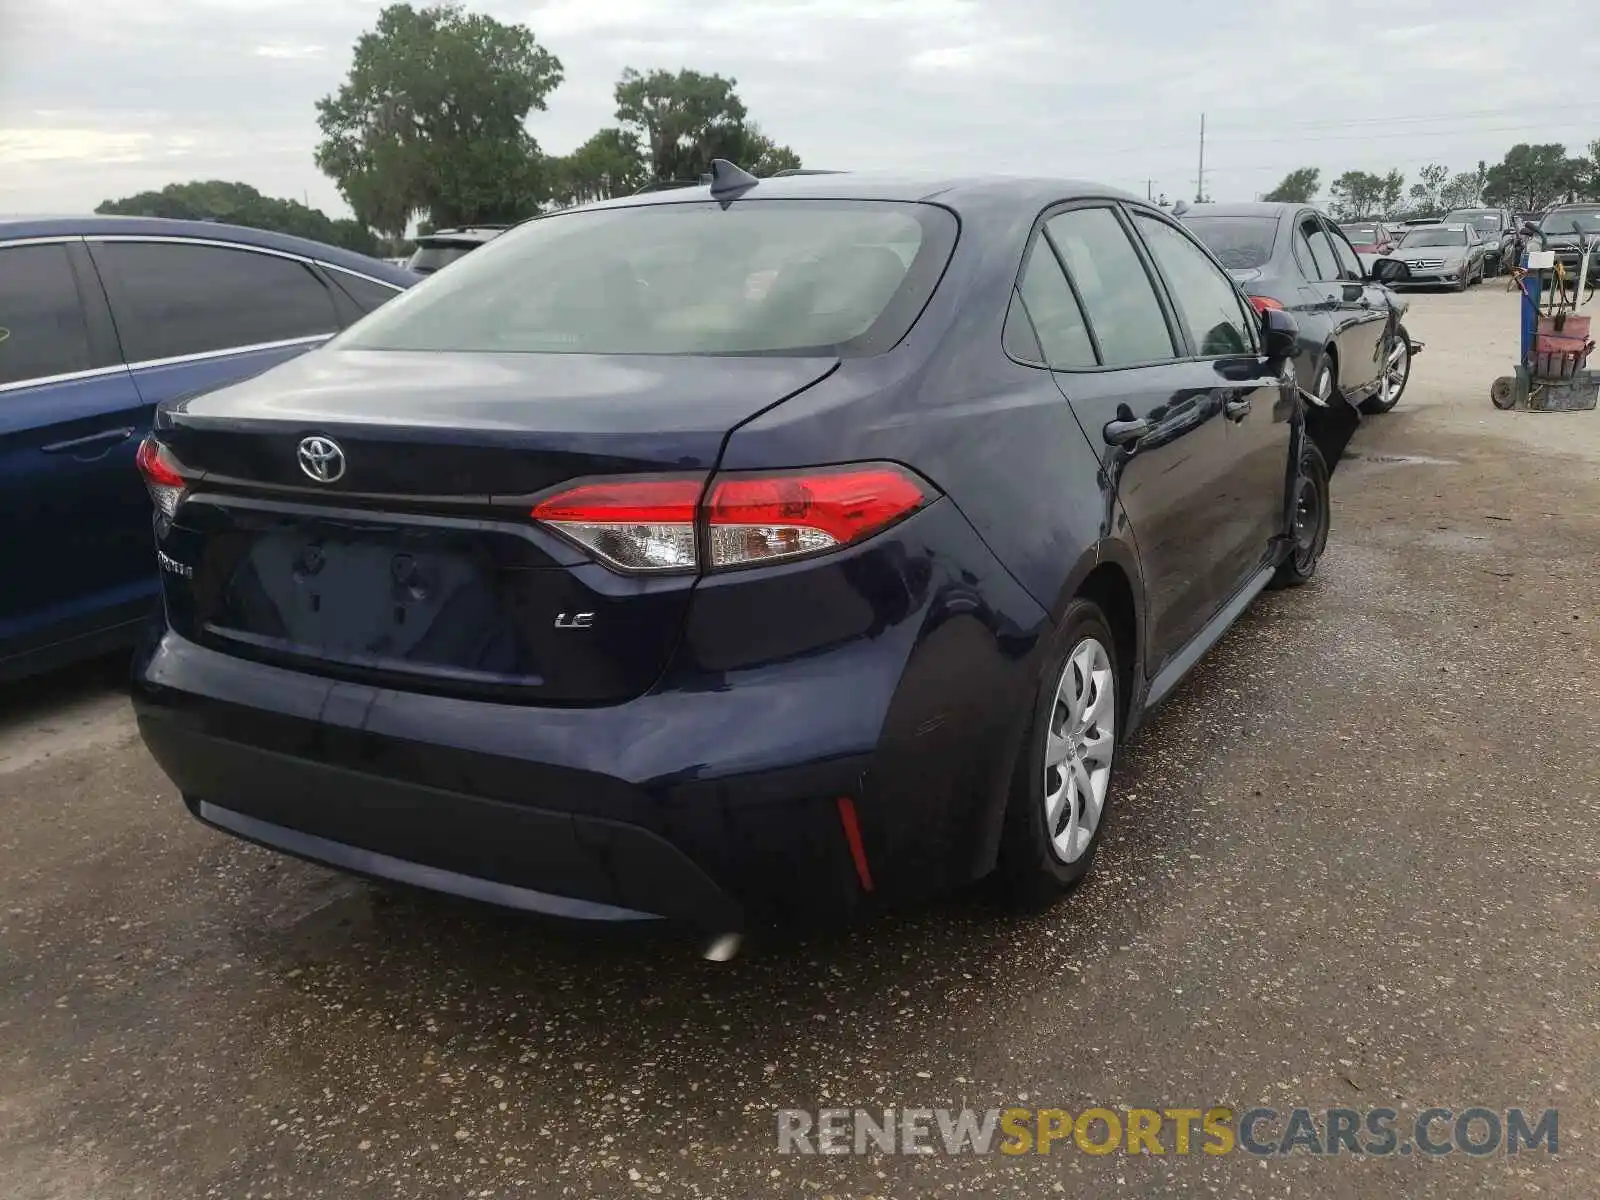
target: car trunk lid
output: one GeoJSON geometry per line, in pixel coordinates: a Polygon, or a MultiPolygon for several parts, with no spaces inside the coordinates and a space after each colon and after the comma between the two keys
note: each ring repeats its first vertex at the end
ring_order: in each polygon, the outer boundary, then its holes
{"type": "Polygon", "coordinates": [[[628,575],[612,571],[530,518],[533,498],[559,484],[595,475],[709,474],[732,427],[828,375],[834,358],[436,354],[323,350],[244,384],[183,402],[161,412],[156,431],[188,481],[190,494],[160,541],[170,619],[178,633],[231,653],[340,677],[423,690],[568,704],[609,703],[642,693],[658,676],[679,635],[694,574],[628,575]]]}

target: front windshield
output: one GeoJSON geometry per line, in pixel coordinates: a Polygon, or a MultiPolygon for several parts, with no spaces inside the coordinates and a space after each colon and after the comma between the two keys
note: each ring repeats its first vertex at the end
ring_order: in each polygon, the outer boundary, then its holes
{"type": "Polygon", "coordinates": [[[1457,246],[1466,245],[1466,232],[1461,229],[1450,229],[1430,228],[1413,230],[1407,234],[1401,244],[1404,248],[1457,246]]]}
{"type": "Polygon", "coordinates": [[[1600,233],[1600,209],[1558,211],[1547,214],[1540,223],[1540,232],[1547,234],[1557,234],[1579,232],[1586,234],[1600,233]]]}

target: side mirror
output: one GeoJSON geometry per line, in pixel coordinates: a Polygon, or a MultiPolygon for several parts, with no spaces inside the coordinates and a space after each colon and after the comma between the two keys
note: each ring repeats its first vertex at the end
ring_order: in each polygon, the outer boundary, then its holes
{"type": "Polygon", "coordinates": [[[1388,285],[1407,282],[1411,277],[1409,266],[1400,260],[1391,258],[1381,258],[1374,263],[1369,273],[1369,279],[1380,284],[1388,285]]]}
{"type": "Polygon", "coordinates": [[[1524,236],[1534,236],[1538,234],[1540,228],[1533,222],[1529,221],[1522,224],[1520,231],[1524,236]]]}
{"type": "Polygon", "coordinates": [[[1268,308],[1262,313],[1263,327],[1263,353],[1269,360],[1278,361],[1292,358],[1297,354],[1300,333],[1297,321],[1290,313],[1282,309],[1268,308]]]}

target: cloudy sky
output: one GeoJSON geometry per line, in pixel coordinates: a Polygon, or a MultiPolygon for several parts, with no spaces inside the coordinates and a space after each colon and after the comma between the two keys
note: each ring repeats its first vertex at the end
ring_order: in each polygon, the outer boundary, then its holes
{"type": "MultiPolygon", "coordinates": [[[[612,88],[621,68],[690,67],[734,76],[754,119],[811,165],[1058,174],[1193,197],[1200,113],[1208,114],[1207,188],[1216,199],[1250,199],[1299,164],[1323,167],[1325,182],[1344,168],[1413,170],[1432,160],[1463,170],[1519,141],[1563,141],[1576,150],[1600,135],[1600,105],[1590,81],[1600,77],[1600,45],[1590,8],[1573,0],[1540,0],[1533,25],[1518,29],[1499,0],[849,0],[486,0],[468,6],[526,25],[565,65],[566,81],[529,125],[547,152],[566,152],[612,117],[612,88]],[[1559,48],[1559,67],[1510,68],[1508,49],[1548,35],[1559,48]]],[[[103,199],[200,177],[238,180],[339,213],[347,212],[334,187],[313,167],[314,102],[342,82],[355,38],[372,24],[382,4],[368,0],[0,0],[0,213],[84,212],[103,199]]]]}

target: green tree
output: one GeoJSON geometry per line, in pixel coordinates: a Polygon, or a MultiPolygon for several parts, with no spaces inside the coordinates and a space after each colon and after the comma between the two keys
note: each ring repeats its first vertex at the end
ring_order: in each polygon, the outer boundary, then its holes
{"type": "Polygon", "coordinates": [[[1262,197],[1263,201],[1293,203],[1311,203],[1319,188],[1321,173],[1320,169],[1313,167],[1303,167],[1292,171],[1283,178],[1277,186],[1262,197]]]}
{"type": "Polygon", "coordinates": [[[1476,173],[1468,172],[1455,174],[1443,188],[1440,194],[1440,208],[1447,211],[1457,209],[1478,207],[1481,200],[1482,186],[1476,173]]]}
{"type": "Polygon", "coordinates": [[[1377,203],[1378,213],[1387,218],[1397,218],[1402,212],[1405,184],[1405,177],[1399,169],[1391,169],[1381,180],[1380,194],[1377,203]]]}
{"type": "Polygon", "coordinates": [[[1418,182],[1412,185],[1409,193],[1415,213],[1420,216],[1437,215],[1443,208],[1442,194],[1450,176],[1448,168],[1440,164],[1431,163],[1421,169],[1418,182]]]}
{"type": "Polygon", "coordinates": [[[1523,143],[1514,146],[1507,152],[1502,162],[1487,169],[1483,197],[1486,203],[1522,211],[1539,211],[1550,204],[1578,194],[1586,185],[1583,160],[1567,158],[1565,145],[1555,143],[1535,145],[1523,143]]]}
{"type": "Polygon", "coordinates": [[[797,170],[803,166],[801,158],[791,148],[777,144],[760,132],[759,127],[748,123],[745,130],[744,158],[734,160],[758,177],[769,177],[783,170],[797,170]]]}
{"type": "Polygon", "coordinates": [[[649,170],[635,134],[614,127],[601,129],[570,155],[551,161],[552,199],[563,205],[581,204],[635,192],[648,180],[649,170]]]}
{"type": "Polygon", "coordinates": [[[562,65],[524,25],[506,24],[448,2],[419,9],[405,2],[382,9],[375,28],[357,40],[350,75],[338,92],[317,102],[318,122],[323,136],[315,154],[318,167],[333,179],[361,221],[391,236],[401,236],[414,215],[426,212],[436,226],[521,218],[536,210],[551,184],[537,144],[524,125],[531,111],[546,109],[547,97],[562,80],[562,65]]]}
{"type": "Polygon", "coordinates": [[[712,158],[728,158],[758,175],[800,166],[800,158],[789,148],[776,145],[747,120],[748,112],[736,92],[737,80],[687,69],[674,72],[657,69],[646,74],[627,67],[615,88],[616,116],[623,130],[635,136],[643,150],[651,179],[658,182],[696,180],[709,169],[712,158]]]}
{"type": "Polygon", "coordinates": [[[1329,190],[1335,215],[1346,220],[1358,219],[1373,216],[1378,209],[1386,191],[1386,178],[1368,172],[1353,170],[1338,176],[1330,185],[1329,190]]]}
{"type": "Polygon", "coordinates": [[[148,191],[118,200],[106,200],[96,207],[96,213],[198,220],[211,220],[298,236],[366,254],[378,254],[381,248],[373,232],[357,220],[332,218],[297,201],[265,196],[249,184],[223,181],[198,181],[169,185],[158,191],[148,191]]]}

